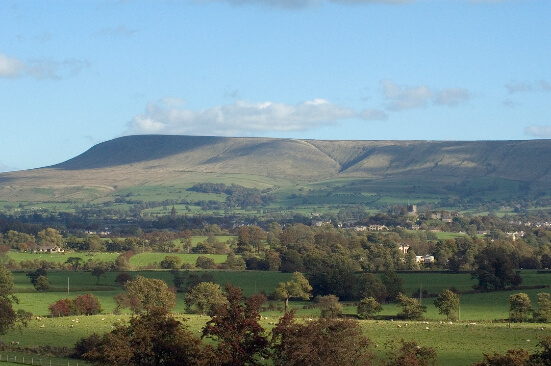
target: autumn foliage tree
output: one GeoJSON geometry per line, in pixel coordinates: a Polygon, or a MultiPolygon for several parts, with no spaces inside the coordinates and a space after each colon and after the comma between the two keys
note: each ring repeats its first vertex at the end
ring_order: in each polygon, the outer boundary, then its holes
{"type": "Polygon", "coordinates": [[[74,306],[77,312],[78,313],[84,315],[92,315],[99,314],[102,310],[100,302],[98,298],[92,294],[88,293],[86,294],[77,296],[74,301],[74,306]]]}
{"type": "Polygon", "coordinates": [[[437,356],[436,352],[433,348],[420,346],[414,341],[406,341],[402,340],[401,342],[391,342],[387,345],[390,349],[385,360],[383,362],[382,366],[433,366],[437,365],[437,356]]]}
{"type": "Polygon", "coordinates": [[[91,342],[79,341],[79,344],[90,344],[92,349],[81,356],[96,365],[107,366],[140,366],[163,365],[181,365],[198,366],[215,364],[211,346],[203,346],[201,340],[179,321],[178,321],[164,309],[157,307],[149,312],[132,318],[129,325],[118,324],[113,331],[105,334],[97,341],[97,335],[90,336],[96,338],[91,342]]]}
{"type": "Polygon", "coordinates": [[[260,365],[261,361],[267,354],[268,341],[263,328],[259,323],[260,317],[260,307],[266,300],[265,295],[254,295],[243,303],[242,289],[226,283],[225,287],[227,303],[214,307],[212,317],[203,330],[203,337],[211,339],[217,343],[215,350],[216,358],[221,366],[260,365]]]}
{"type": "Polygon", "coordinates": [[[66,316],[71,315],[75,313],[75,309],[74,302],[72,299],[66,298],[68,299],[61,299],[50,305],[49,306],[49,311],[52,316],[66,316]]]}
{"type": "Polygon", "coordinates": [[[347,365],[351,366],[374,365],[374,355],[369,349],[371,343],[363,334],[358,322],[350,319],[342,319],[322,318],[305,323],[299,323],[295,321],[294,312],[287,312],[272,331],[271,344],[273,365],[278,366],[338,366],[347,365]]]}

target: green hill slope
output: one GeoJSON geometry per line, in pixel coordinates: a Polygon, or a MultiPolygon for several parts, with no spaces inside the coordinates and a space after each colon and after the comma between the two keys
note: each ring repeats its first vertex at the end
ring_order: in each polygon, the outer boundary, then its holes
{"type": "Polygon", "coordinates": [[[184,186],[199,182],[224,182],[261,187],[280,187],[339,180],[359,180],[373,187],[385,188],[395,182],[400,186],[414,185],[432,190],[436,187],[456,187],[483,182],[514,182],[511,189],[518,189],[519,183],[530,189],[545,190],[551,188],[551,140],[509,141],[334,141],[258,138],[242,138],[152,135],[148,136],[127,136],[98,144],[82,154],[65,162],[47,168],[0,174],[0,192],[2,200],[11,201],[21,200],[94,199],[124,188],[159,185],[184,186]]]}

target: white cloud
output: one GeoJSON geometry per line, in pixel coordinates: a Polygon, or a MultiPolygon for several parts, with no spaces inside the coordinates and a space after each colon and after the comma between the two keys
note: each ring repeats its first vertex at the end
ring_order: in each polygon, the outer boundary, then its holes
{"type": "Polygon", "coordinates": [[[466,102],[471,99],[471,95],[468,90],[460,88],[449,88],[438,91],[433,91],[428,87],[424,85],[409,87],[399,85],[390,80],[382,80],[380,83],[382,92],[385,99],[385,105],[387,110],[394,111],[400,111],[417,108],[425,108],[430,102],[434,104],[453,107],[466,102]]]}
{"type": "Polygon", "coordinates": [[[448,88],[450,89],[445,89],[438,92],[435,97],[434,102],[440,105],[455,106],[465,102],[470,99],[470,94],[468,90],[459,88],[448,88]]]}
{"type": "Polygon", "coordinates": [[[393,111],[399,111],[408,109],[425,107],[432,96],[432,94],[429,88],[425,86],[407,87],[403,87],[389,80],[383,80],[380,82],[383,94],[387,101],[386,108],[393,111]]]}
{"type": "Polygon", "coordinates": [[[336,124],[340,120],[355,118],[367,120],[383,120],[387,118],[386,114],[382,111],[376,110],[365,110],[359,113],[352,109],[338,106],[322,99],[316,99],[293,105],[270,102],[254,103],[243,101],[238,101],[232,104],[217,106],[206,109],[195,111],[178,106],[167,104],[165,100],[149,104],[143,114],[136,116],[129,122],[126,134],[166,134],[230,136],[247,135],[269,131],[274,132],[303,131],[323,126],[336,124]]]}
{"type": "Polygon", "coordinates": [[[545,126],[531,125],[526,127],[524,131],[526,135],[532,136],[545,139],[551,138],[551,126],[545,126]]]}
{"type": "Polygon", "coordinates": [[[77,74],[84,68],[89,66],[88,62],[75,59],[67,59],[62,61],[50,60],[46,59],[34,60],[28,62],[24,62],[18,59],[9,57],[4,54],[0,54],[0,78],[19,78],[29,76],[38,79],[59,79],[77,74]]]}
{"type": "Polygon", "coordinates": [[[360,115],[362,119],[367,120],[379,120],[383,121],[384,120],[388,120],[388,116],[384,111],[377,109],[366,109],[361,111],[360,115]]]}
{"type": "Polygon", "coordinates": [[[0,54],[0,77],[15,78],[20,77],[23,73],[25,66],[23,62],[17,59],[9,57],[4,54],[0,54]]]}
{"type": "Polygon", "coordinates": [[[551,92],[551,85],[548,81],[540,80],[535,82],[529,82],[525,81],[521,82],[512,81],[505,85],[505,87],[510,94],[518,93],[523,92],[551,92]]]}

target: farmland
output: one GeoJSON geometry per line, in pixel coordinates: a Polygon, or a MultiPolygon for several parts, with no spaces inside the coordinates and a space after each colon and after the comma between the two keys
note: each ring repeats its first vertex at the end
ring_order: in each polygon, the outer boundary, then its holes
{"type": "MultiPolygon", "coordinates": [[[[546,325],[527,323],[509,325],[504,321],[508,316],[508,296],[514,292],[504,292],[465,294],[461,296],[461,321],[448,323],[432,304],[433,298],[424,298],[423,302],[428,308],[424,321],[391,320],[400,309],[395,303],[384,304],[378,320],[360,320],[363,331],[377,346],[374,350],[381,357],[386,352],[385,344],[392,340],[415,340],[419,345],[434,347],[438,354],[439,365],[465,365],[480,360],[483,352],[494,351],[502,353],[511,348],[523,348],[533,351],[539,337],[550,334],[546,325]]],[[[33,319],[27,328],[23,328],[21,332],[11,331],[3,339],[20,342],[21,346],[45,345],[70,346],[77,340],[94,332],[102,333],[110,331],[113,322],[129,320],[129,314],[113,314],[115,307],[113,296],[124,290],[114,282],[117,272],[109,272],[97,282],[89,272],[73,271],[52,271],[47,274],[52,286],[52,291],[39,293],[33,290],[24,272],[14,272],[16,294],[20,301],[17,307],[31,312],[41,319],[33,319]],[[62,298],[73,297],[90,292],[98,297],[104,310],[99,316],[73,316],[57,318],[48,318],[48,305],[62,298]],[[67,290],[68,278],[70,282],[69,294],[67,290]]],[[[270,294],[278,283],[289,279],[290,274],[261,271],[219,271],[209,271],[220,285],[229,282],[243,288],[246,296],[262,291],[270,294]]],[[[453,286],[460,291],[469,291],[475,282],[468,273],[453,274],[423,273],[400,273],[405,282],[405,291],[409,294],[415,292],[420,286],[431,295],[453,286]]],[[[208,318],[185,313],[183,294],[178,294],[176,307],[172,310],[195,332],[199,332],[208,318]]],[[[547,285],[551,284],[551,274],[532,271],[523,271],[524,284],[528,286],[547,285]]],[[[310,302],[294,301],[291,306],[296,309],[299,318],[317,317],[319,309],[309,307],[310,302]]],[[[170,284],[172,279],[170,271],[148,271],[130,272],[133,276],[140,275],[151,278],[159,278],[170,284]]],[[[268,330],[282,314],[281,310],[265,310],[263,314],[262,325],[268,330]]],[[[344,314],[355,315],[354,303],[344,303],[344,314]]],[[[534,289],[525,291],[535,304],[537,293],[549,290],[534,289]]]]}

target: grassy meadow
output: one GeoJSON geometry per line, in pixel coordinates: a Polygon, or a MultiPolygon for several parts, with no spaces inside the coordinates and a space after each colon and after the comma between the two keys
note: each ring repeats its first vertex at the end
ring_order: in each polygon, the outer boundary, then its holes
{"type": "MultiPolygon", "coordinates": [[[[393,340],[415,340],[419,345],[433,347],[437,351],[440,365],[468,365],[481,359],[484,352],[503,352],[513,348],[525,348],[530,351],[535,350],[538,338],[550,334],[548,325],[532,323],[508,324],[505,320],[508,316],[508,298],[512,293],[525,292],[530,296],[535,308],[538,292],[549,292],[549,288],[518,291],[468,294],[461,295],[460,321],[449,324],[433,305],[434,297],[423,297],[423,304],[427,306],[425,321],[390,320],[402,309],[394,303],[384,304],[378,320],[360,320],[364,333],[375,343],[373,350],[381,357],[387,352],[386,344],[393,340]]],[[[41,293],[35,291],[24,271],[14,271],[14,282],[19,303],[16,307],[32,312],[35,317],[28,326],[20,331],[11,331],[2,338],[7,342],[20,342],[21,346],[43,345],[72,346],[78,339],[94,332],[101,333],[111,331],[113,322],[129,320],[128,310],[124,309],[121,314],[114,314],[115,307],[114,296],[124,290],[114,282],[118,272],[109,272],[98,280],[89,272],[75,271],[48,271],[48,277],[52,285],[52,291],[41,293]],[[90,292],[99,297],[103,310],[102,314],[95,316],[75,316],[56,318],[49,317],[48,306],[61,298],[72,298],[90,292]]],[[[290,278],[290,274],[277,272],[249,271],[213,271],[192,271],[197,274],[209,272],[220,285],[228,282],[243,288],[244,295],[248,296],[261,291],[271,294],[277,284],[290,278]]],[[[406,293],[410,296],[420,288],[433,295],[453,286],[460,291],[470,291],[475,281],[468,273],[450,274],[426,272],[400,273],[405,282],[406,293]]],[[[193,332],[199,334],[208,317],[186,314],[183,294],[177,293],[177,306],[172,310],[179,319],[183,319],[193,332]]],[[[551,285],[551,273],[540,274],[535,271],[523,271],[524,286],[551,285]]],[[[269,331],[283,314],[281,301],[273,301],[279,309],[262,311],[262,325],[269,331]]],[[[296,309],[299,319],[319,317],[319,309],[311,307],[309,301],[292,301],[291,306],[296,309]]],[[[172,274],[167,270],[129,271],[132,276],[140,275],[150,278],[160,278],[172,286],[172,274]]],[[[344,302],[344,313],[355,317],[356,304],[344,302]]]]}

